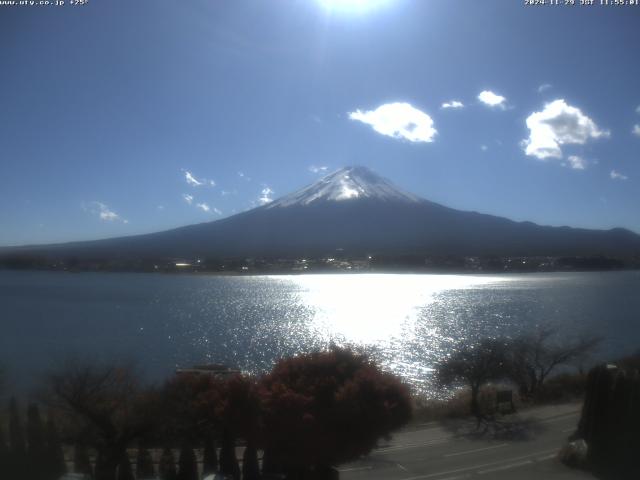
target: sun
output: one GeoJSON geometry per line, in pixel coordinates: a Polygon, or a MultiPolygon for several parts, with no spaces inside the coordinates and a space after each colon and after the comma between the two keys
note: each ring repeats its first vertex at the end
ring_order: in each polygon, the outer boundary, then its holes
{"type": "Polygon", "coordinates": [[[328,12],[343,13],[364,13],[370,11],[390,2],[392,0],[317,0],[328,12]]]}

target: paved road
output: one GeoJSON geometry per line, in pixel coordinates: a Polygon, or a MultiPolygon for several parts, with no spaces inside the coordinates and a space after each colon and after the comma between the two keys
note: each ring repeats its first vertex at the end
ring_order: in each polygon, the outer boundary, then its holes
{"type": "Polygon", "coordinates": [[[474,423],[467,421],[450,422],[446,424],[427,424],[396,434],[393,439],[362,460],[342,466],[339,470],[341,480],[365,479],[370,480],[416,480],[509,479],[525,480],[542,479],[593,479],[594,477],[586,473],[567,468],[557,460],[557,452],[570,434],[574,431],[579,418],[580,404],[571,404],[562,406],[544,407],[514,415],[507,415],[482,434],[477,433],[474,423]]]}

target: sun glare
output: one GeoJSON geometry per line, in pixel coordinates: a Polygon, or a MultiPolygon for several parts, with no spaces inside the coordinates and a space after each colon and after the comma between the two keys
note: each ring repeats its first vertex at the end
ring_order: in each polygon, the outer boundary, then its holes
{"type": "Polygon", "coordinates": [[[390,0],[318,0],[319,3],[328,11],[332,13],[365,13],[392,1],[390,0]]]}

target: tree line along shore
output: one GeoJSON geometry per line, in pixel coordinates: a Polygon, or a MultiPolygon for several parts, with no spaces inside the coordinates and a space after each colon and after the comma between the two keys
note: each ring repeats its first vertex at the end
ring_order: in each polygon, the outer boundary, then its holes
{"type": "Polygon", "coordinates": [[[640,270],[640,256],[625,256],[615,257],[603,255],[579,256],[529,256],[497,255],[486,256],[428,255],[414,254],[380,255],[372,254],[358,255],[337,251],[320,257],[297,258],[277,257],[252,258],[242,257],[225,258],[205,257],[182,257],[108,258],[67,255],[63,256],[54,256],[27,254],[17,252],[0,254],[0,269],[17,270],[43,270],[81,272],[85,271],[171,273],[187,272],[229,275],[248,274],[275,274],[355,272],[494,273],[514,272],[519,273],[530,272],[640,270]]]}

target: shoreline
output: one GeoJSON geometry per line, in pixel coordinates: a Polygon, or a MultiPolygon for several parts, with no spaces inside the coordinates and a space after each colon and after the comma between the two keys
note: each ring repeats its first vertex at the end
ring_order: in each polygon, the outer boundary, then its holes
{"type": "Polygon", "coordinates": [[[605,273],[640,272],[640,267],[608,269],[564,269],[542,270],[453,270],[433,269],[394,270],[390,269],[330,270],[308,270],[302,271],[298,270],[282,271],[219,271],[197,270],[167,270],[87,269],[37,268],[10,268],[0,267],[0,272],[47,272],[73,274],[91,273],[112,274],[141,274],[183,276],[185,275],[194,276],[245,277],[293,276],[312,275],[355,275],[414,275],[447,276],[453,275],[478,276],[505,275],[529,275],[567,273],[605,273]]]}

